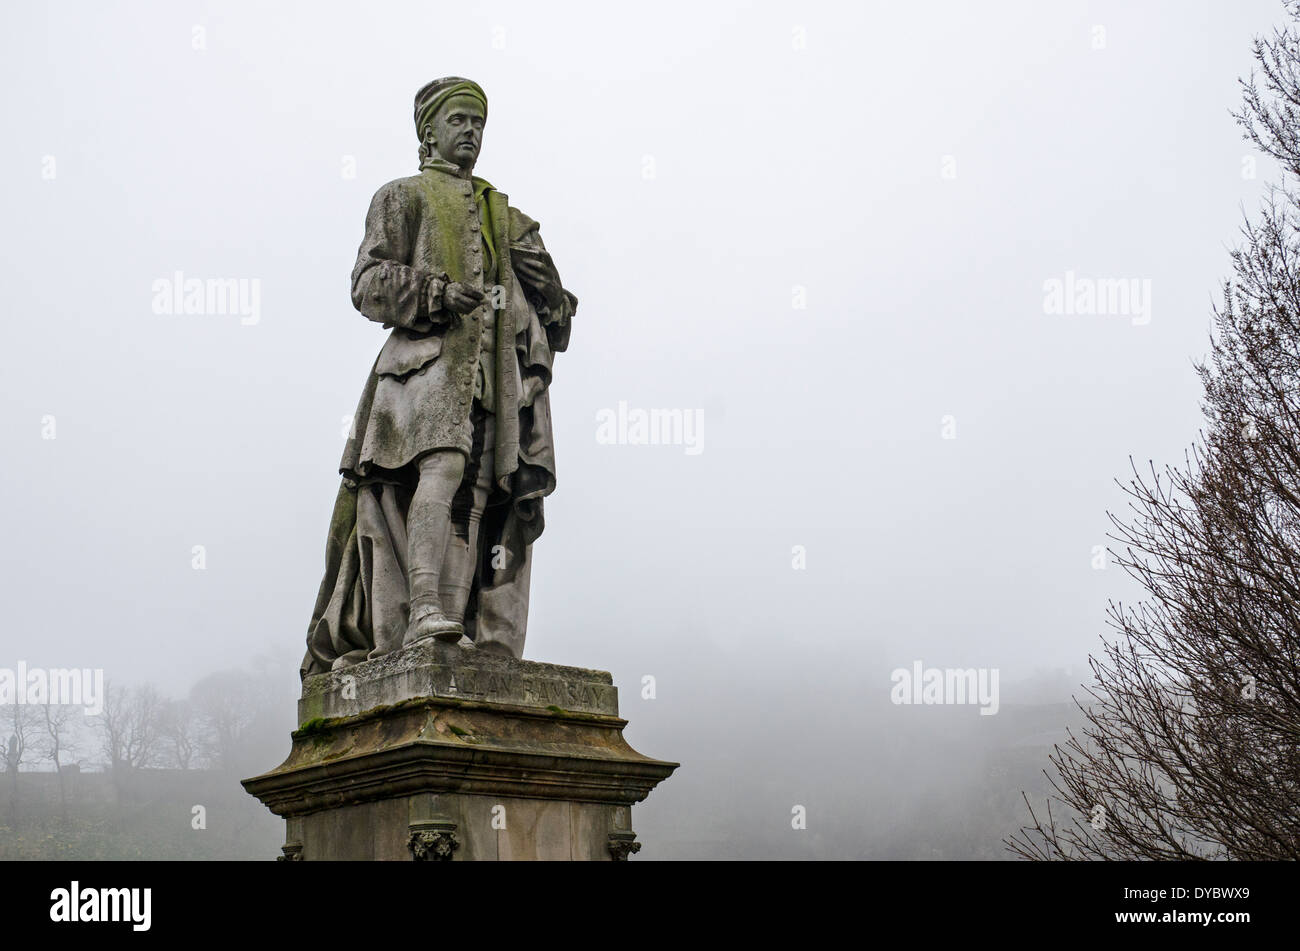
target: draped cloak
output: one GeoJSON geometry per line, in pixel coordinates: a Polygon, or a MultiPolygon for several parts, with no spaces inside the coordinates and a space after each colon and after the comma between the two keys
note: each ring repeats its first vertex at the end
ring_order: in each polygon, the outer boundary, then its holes
{"type": "Polygon", "coordinates": [[[495,312],[494,411],[485,424],[495,426],[494,487],[482,520],[478,564],[465,618],[466,635],[476,644],[521,656],[525,634],[532,544],[544,529],[543,498],[555,489],[556,476],[548,391],[554,354],[566,349],[577,298],[561,287],[557,274],[546,288],[534,289],[514,277],[511,248],[545,252],[537,223],[508,204],[507,196],[436,157],[425,162],[420,174],[384,185],[372,200],[353,278],[352,300],[361,314],[392,329],[366,381],[340,465],[342,478],[328,532],[325,571],[309,626],[302,677],[343,667],[399,649],[407,627],[409,603],[406,515],[418,478],[417,457],[434,449],[457,449],[468,456],[467,473],[476,460],[470,413],[483,319],[479,310],[462,317],[425,309],[426,289],[455,281],[477,287],[495,312]]]}

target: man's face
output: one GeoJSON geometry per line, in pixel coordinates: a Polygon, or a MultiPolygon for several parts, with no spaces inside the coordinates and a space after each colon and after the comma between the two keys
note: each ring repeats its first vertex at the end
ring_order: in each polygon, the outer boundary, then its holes
{"type": "Polygon", "coordinates": [[[442,158],[464,169],[471,169],[476,162],[481,146],[485,117],[482,105],[475,97],[466,95],[452,96],[438,111],[433,120],[435,149],[442,158]]]}

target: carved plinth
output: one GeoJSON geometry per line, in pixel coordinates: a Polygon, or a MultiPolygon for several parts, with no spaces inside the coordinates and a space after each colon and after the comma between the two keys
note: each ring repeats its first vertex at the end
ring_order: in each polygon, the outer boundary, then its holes
{"type": "Polygon", "coordinates": [[[306,678],[290,757],[276,770],[243,782],[244,787],[287,822],[285,858],[292,860],[357,860],[444,861],[532,859],[623,860],[640,848],[631,827],[630,810],[679,765],[643,757],[627,744],[617,706],[617,692],[608,673],[518,660],[474,650],[436,644],[412,647],[342,671],[306,678]]]}

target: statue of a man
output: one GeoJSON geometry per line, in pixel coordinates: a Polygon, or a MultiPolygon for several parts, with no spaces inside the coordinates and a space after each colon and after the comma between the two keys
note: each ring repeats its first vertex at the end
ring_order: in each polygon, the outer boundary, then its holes
{"type": "Polygon", "coordinates": [[[473,174],[488,113],[486,95],[477,84],[457,76],[430,82],[415,95],[415,123],[420,142],[420,173],[382,186],[371,202],[352,280],[352,301],[363,316],[392,329],[366,382],[340,466],[343,478],[329,532],[326,570],[310,625],[302,675],[338,669],[432,638],[521,657],[526,625],[531,546],[543,529],[542,498],[552,492],[556,482],[548,393],[554,352],[565,350],[577,299],[565,289],[541,240],[537,223],[509,205],[506,196],[473,174]]]}

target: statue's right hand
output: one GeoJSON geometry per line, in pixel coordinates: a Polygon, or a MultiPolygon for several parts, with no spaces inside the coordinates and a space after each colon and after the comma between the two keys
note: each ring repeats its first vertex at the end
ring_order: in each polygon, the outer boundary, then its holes
{"type": "Polygon", "coordinates": [[[452,282],[445,286],[442,296],[442,307],[456,314],[463,315],[473,311],[482,301],[484,296],[481,291],[467,284],[452,282]]]}

